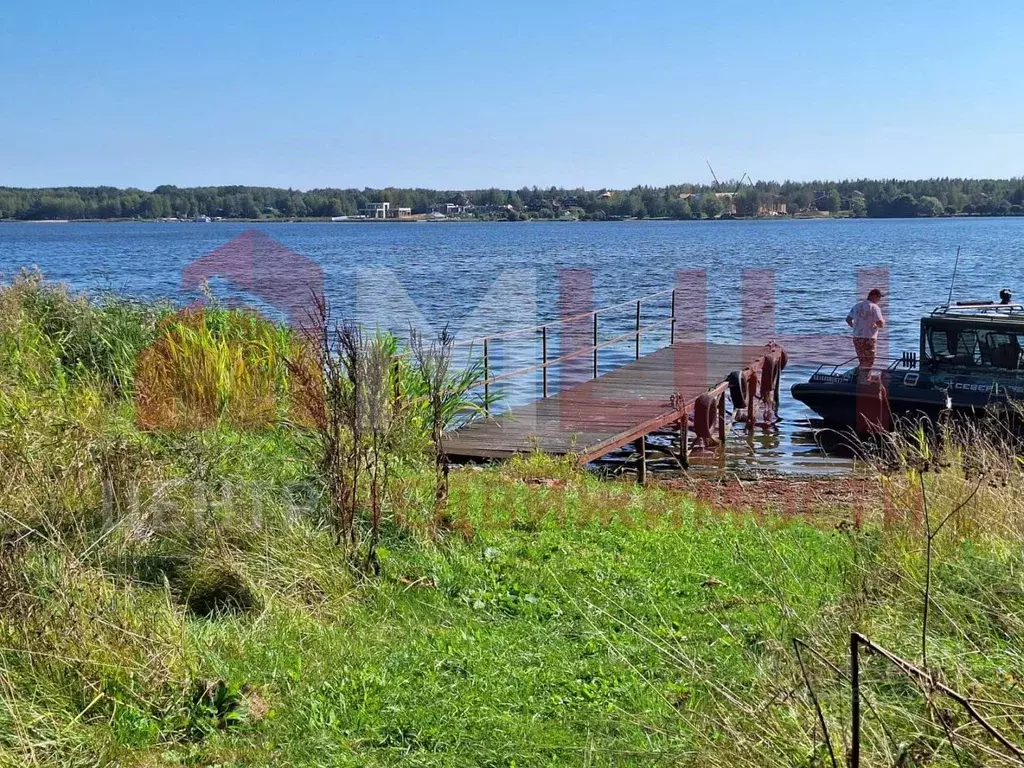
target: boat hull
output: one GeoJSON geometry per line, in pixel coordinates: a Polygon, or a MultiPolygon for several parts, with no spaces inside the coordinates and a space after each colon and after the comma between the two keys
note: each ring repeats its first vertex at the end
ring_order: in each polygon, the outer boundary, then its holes
{"type": "Polygon", "coordinates": [[[870,431],[879,427],[888,428],[898,421],[936,421],[945,412],[972,419],[979,419],[995,410],[1005,410],[1011,399],[998,386],[986,387],[952,381],[935,382],[915,376],[916,385],[907,386],[901,377],[886,376],[879,380],[864,382],[852,377],[827,377],[793,385],[792,397],[808,406],[829,426],[851,428],[860,431],[870,431]]]}

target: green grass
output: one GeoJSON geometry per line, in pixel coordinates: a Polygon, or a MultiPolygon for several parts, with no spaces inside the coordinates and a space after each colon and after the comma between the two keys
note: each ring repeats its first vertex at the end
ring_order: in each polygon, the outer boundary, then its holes
{"type": "MultiPolygon", "coordinates": [[[[30,284],[0,291],[0,341],[11,354],[0,368],[0,759],[3,765],[119,766],[348,765],[602,765],[817,766],[830,764],[791,641],[802,639],[843,670],[850,631],[857,630],[915,663],[921,663],[923,536],[915,495],[924,458],[932,464],[924,477],[933,521],[941,519],[982,480],[977,495],[935,539],[928,662],[947,684],[975,698],[1008,702],[980,707],[1012,738],[1023,742],[1017,709],[1024,706],[1024,480],[1011,454],[956,443],[939,457],[909,443],[899,444],[886,479],[892,509],[869,510],[858,528],[838,509],[835,515],[775,517],[700,508],[682,492],[594,478],[564,462],[533,456],[498,467],[454,471],[446,526],[433,519],[434,479],[429,458],[412,449],[395,460],[380,550],[381,575],[370,577],[346,548],[336,546],[314,455],[303,429],[285,421],[245,432],[227,417],[200,431],[139,431],[131,387],[136,370],[101,355],[67,354],[69,339],[38,306],[77,307],[75,350],[100,349],[95,305],[30,284]]],[[[865,765],[1001,765],[995,745],[946,700],[929,707],[917,686],[875,657],[864,660],[865,765]],[[954,731],[955,754],[941,725],[954,731]]],[[[810,653],[807,670],[842,765],[849,736],[849,684],[810,653]]],[[[158,319],[127,334],[123,348],[157,340],[158,319]]],[[[214,314],[233,333],[245,324],[214,314]]]]}
{"type": "MultiPolygon", "coordinates": [[[[659,646],[674,645],[707,670],[717,669],[737,684],[755,674],[745,657],[781,632],[780,615],[757,571],[765,563],[737,558],[737,551],[754,551],[760,533],[746,525],[639,530],[595,525],[567,530],[554,527],[481,533],[471,542],[398,542],[390,549],[385,580],[356,586],[333,625],[293,617],[261,627],[246,648],[263,645],[269,650],[250,658],[241,647],[224,655],[214,652],[222,677],[268,684],[278,716],[262,730],[285,762],[363,761],[508,765],[573,764],[585,758],[617,761],[615,754],[642,762],[658,753],[681,754],[694,748],[694,734],[681,731],[680,712],[715,693],[685,673],[659,646]],[[286,645],[303,649],[280,657],[286,645]]],[[[801,596],[793,610],[806,617],[837,596],[850,545],[841,538],[805,527],[790,529],[776,544],[794,559],[810,546],[819,552],[797,565],[791,588],[801,596]]],[[[214,647],[228,639],[221,628],[202,633],[214,647]]],[[[254,759],[248,738],[237,757],[254,759]]]]}

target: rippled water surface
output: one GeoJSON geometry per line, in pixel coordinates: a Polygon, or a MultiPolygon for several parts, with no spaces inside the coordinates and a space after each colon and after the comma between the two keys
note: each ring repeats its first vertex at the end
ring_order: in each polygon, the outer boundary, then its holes
{"type": "MultiPolygon", "coordinates": [[[[889,348],[894,352],[917,349],[917,319],[947,296],[956,247],[963,246],[955,297],[990,298],[1003,286],[1024,288],[1024,219],[955,219],[927,220],[826,220],[570,223],[264,224],[255,228],[288,250],[273,251],[261,237],[255,264],[210,279],[215,289],[273,311],[275,287],[289,284],[291,251],[322,267],[324,284],[340,313],[403,332],[411,324],[438,327],[447,322],[463,339],[535,324],[584,307],[609,305],[672,287],[678,270],[704,270],[707,277],[708,338],[719,342],[742,339],[742,305],[751,313],[774,305],[774,336],[843,335],[843,318],[866,280],[888,284],[889,348]],[[773,282],[760,273],[743,278],[744,270],[773,270],[773,282]],[[260,278],[239,287],[248,269],[260,278]]],[[[181,287],[185,267],[251,229],[252,225],[230,223],[196,224],[105,223],[73,224],[0,223],[0,271],[8,274],[22,267],[37,266],[49,277],[82,288],[113,288],[141,296],[195,298],[181,287]]],[[[730,450],[729,464],[820,471],[847,466],[845,460],[825,457],[813,443],[806,410],[785,396],[781,426],[758,434],[752,456],[741,439],[730,450]]],[[[520,342],[493,345],[494,366],[510,370],[534,358],[540,341],[533,336],[520,342]]],[[[626,307],[602,317],[600,332],[604,339],[633,328],[636,308],[626,307]]],[[[538,394],[539,378],[508,386],[505,402],[517,403],[538,394]]],[[[600,353],[602,370],[633,356],[632,341],[600,353]]],[[[668,314],[668,296],[643,306],[645,324],[668,314]]],[[[813,370],[813,360],[802,360],[787,369],[784,389],[813,370]]],[[[644,338],[644,352],[663,344],[667,334],[660,330],[644,338]]],[[[757,333],[768,334],[762,317],[757,333]]]]}

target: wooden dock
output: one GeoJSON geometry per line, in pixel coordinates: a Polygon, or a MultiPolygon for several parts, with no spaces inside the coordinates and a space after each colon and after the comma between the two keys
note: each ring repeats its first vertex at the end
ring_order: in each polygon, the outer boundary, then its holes
{"type": "MultiPolygon", "coordinates": [[[[457,460],[506,459],[515,454],[537,451],[555,455],[574,455],[583,464],[636,441],[643,457],[645,435],[678,423],[681,447],[681,462],[686,464],[688,421],[701,395],[712,393],[718,412],[717,431],[725,438],[725,400],[729,396],[727,378],[732,371],[759,372],[769,348],[679,341],[600,376],[564,385],[558,393],[458,429],[446,437],[445,446],[450,457],[457,460]]],[[[755,390],[757,379],[754,375],[747,389],[748,400],[755,390]]]]}

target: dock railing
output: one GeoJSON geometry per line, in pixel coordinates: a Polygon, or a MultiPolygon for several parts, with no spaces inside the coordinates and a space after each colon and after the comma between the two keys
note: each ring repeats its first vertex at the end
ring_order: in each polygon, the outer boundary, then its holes
{"type": "Polygon", "coordinates": [[[489,414],[490,388],[493,384],[538,371],[542,371],[541,380],[542,399],[549,396],[549,369],[585,355],[592,355],[592,379],[599,376],[599,350],[634,339],[634,359],[639,360],[641,356],[641,340],[644,334],[669,325],[669,345],[675,343],[677,316],[677,291],[673,288],[652,293],[633,299],[536,325],[484,336],[456,343],[456,347],[482,347],[483,378],[475,384],[476,388],[483,387],[485,408],[489,414]],[[524,337],[535,338],[540,335],[541,347],[541,362],[492,376],[491,353],[493,342],[524,337]],[[592,343],[549,360],[549,330],[570,324],[583,322],[592,317],[592,343]],[[632,330],[602,341],[599,334],[599,316],[635,305],[635,322],[632,330]],[[643,324],[643,303],[670,295],[669,316],[648,324],[643,324]]]}

